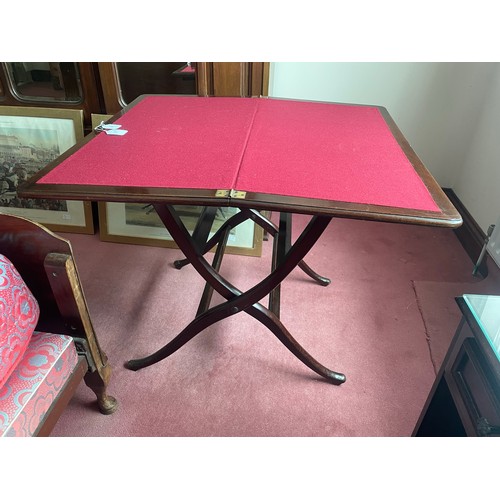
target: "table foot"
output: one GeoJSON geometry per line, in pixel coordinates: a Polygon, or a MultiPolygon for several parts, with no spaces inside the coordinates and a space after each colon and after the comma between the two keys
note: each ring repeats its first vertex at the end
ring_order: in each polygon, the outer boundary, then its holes
{"type": "Polygon", "coordinates": [[[186,259],[181,259],[179,260],[175,260],[173,264],[176,269],[182,269],[185,265],[189,264],[189,261],[186,259]]]}
{"type": "Polygon", "coordinates": [[[133,371],[137,371],[141,369],[152,365],[164,359],[176,351],[202,330],[188,336],[185,329],[170,342],[154,353],[145,357],[130,360],[125,363],[124,367],[133,371]]]}
{"type": "Polygon", "coordinates": [[[343,374],[336,372],[331,371],[331,373],[327,375],[331,382],[335,385],[340,385],[346,381],[346,376],[343,374]]]}
{"type": "Polygon", "coordinates": [[[201,332],[213,324],[238,312],[238,308],[228,307],[227,303],[223,303],[195,317],[178,335],[165,345],[154,353],[143,358],[134,359],[129,361],[124,364],[125,368],[136,371],[161,361],[175,352],[201,332]]]}
{"type": "Polygon", "coordinates": [[[101,413],[107,415],[114,413],[118,407],[118,401],[112,396],[107,394],[107,389],[109,380],[111,373],[111,369],[110,365],[106,363],[107,364],[103,366],[101,371],[88,372],[85,376],[85,384],[96,394],[98,408],[101,413]]]}
{"type": "Polygon", "coordinates": [[[268,328],[282,343],[296,357],[312,370],[335,385],[340,385],[346,381],[346,377],[343,373],[336,372],[327,368],[320,363],[312,356],[296,341],[277,316],[259,304],[255,304],[251,309],[245,311],[252,316],[268,328]]]}
{"type": "Polygon", "coordinates": [[[313,270],[303,261],[301,261],[298,265],[298,267],[304,271],[307,275],[313,279],[319,284],[322,286],[327,286],[331,283],[330,279],[322,276],[317,273],[313,270]]]}
{"type": "Polygon", "coordinates": [[[148,366],[143,364],[143,360],[144,358],[140,359],[138,359],[130,360],[124,363],[124,367],[132,371],[136,371],[146,366],[148,366]]]}

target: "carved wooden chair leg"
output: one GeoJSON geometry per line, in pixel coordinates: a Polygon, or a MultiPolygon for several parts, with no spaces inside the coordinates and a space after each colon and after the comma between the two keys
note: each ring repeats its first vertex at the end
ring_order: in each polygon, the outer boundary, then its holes
{"type": "Polygon", "coordinates": [[[111,374],[111,367],[108,363],[107,357],[100,347],[93,327],[75,264],[70,254],[49,253],[45,259],[44,266],[59,310],[74,340],[79,353],[86,356],[90,371],[85,376],[86,385],[93,390],[97,397],[98,406],[101,413],[108,414],[115,412],[118,404],[116,399],[106,393],[107,388],[111,374]]]}
{"type": "Polygon", "coordinates": [[[105,365],[100,373],[96,371],[92,372],[87,372],[84,378],[85,384],[96,394],[99,411],[103,414],[108,415],[114,413],[118,406],[118,402],[114,397],[107,394],[107,388],[111,372],[109,365],[105,365]]]}

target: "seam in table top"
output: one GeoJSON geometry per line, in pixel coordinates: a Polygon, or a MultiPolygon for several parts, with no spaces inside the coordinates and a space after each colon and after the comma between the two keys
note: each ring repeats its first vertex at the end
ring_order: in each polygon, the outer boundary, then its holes
{"type": "Polygon", "coordinates": [[[254,111],[249,125],[244,144],[238,165],[235,174],[232,184],[231,189],[237,190],[237,184],[239,176],[242,166],[245,155],[249,142],[250,137],[252,133],[254,123],[258,112],[260,107],[260,103],[259,100],[255,99],[255,103],[256,103],[254,111]]]}

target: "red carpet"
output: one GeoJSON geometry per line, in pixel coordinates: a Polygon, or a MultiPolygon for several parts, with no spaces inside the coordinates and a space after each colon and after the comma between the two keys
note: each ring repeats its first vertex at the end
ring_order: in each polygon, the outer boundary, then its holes
{"type": "MultiPolygon", "coordinates": [[[[473,264],[450,229],[334,219],[306,260],[313,269],[332,279],[332,284],[324,289],[296,268],[282,286],[282,321],[298,341],[326,367],[345,373],[348,380],[341,386],[330,385],[297,360],[270,332],[248,315],[238,314],[209,328],[166,360],[134,373],[123,367],[124,361],[152,353],[172,338],[195,316],[203,282],[190,266],[177,271],[171,263],[182,255],[176,250],[101,242],[97,236],[63,235],[71,240],[96,331],[114,369],[108,392],[118,398],[121,408],[113,415],[103,416],[95,409],[93,393],[83,384],[53,430],[53,436],[410,436],[434,379],[435,372],[458,323],[459,313],[453,302],[454,295],[481,289],[484,285],[500,294],[500,279],[494,276],[484,281],[471,276],[473,264]]],[[[271,246],[266,241],[262,258],[226,255],[221,272],[238,287],[246,289],[267,271],[271,246]]],[[[306,218],[296,217],[294,223],[301,226],[306,218]]]]}

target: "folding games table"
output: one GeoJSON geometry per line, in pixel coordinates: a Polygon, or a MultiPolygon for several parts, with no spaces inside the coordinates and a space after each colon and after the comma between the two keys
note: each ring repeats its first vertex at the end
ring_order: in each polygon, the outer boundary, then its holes
{"type": "Polygon", "coordinates": [[[335,384],[345,382],[345,375],[326,368],[302,348],[279,319],[280,284],[297,265],[322,286],[330,282],[311,269],[303,260],[333,218],[338,217],[457,228],[461,223],[461,217],[407,142],[385,109],[381,107],[268,98],[246,98],[143,95],[107,122],[118,124],[128,133],[119,136],[96,130],[30,179],[18,192],[22,197],[152,204],[170,234],[186,257],[176,267],[191,263],[206,282],[204,294],[195,318],[172,340],[150,356],[126,362],[129,369],[137,370],[164,359],[210,325],[243,311],[260,321],[299,359],[314,371],[335,384]],[[262,281],[246,291],[240,291],[218,272],[230,230],[249,218],[262,227],[273,237],[273,256],[269,273],[262,281]],[[206,207],[192,235],[183,224],[174,205],[196,205],[206,207]],[[216,207],[235,207],[240,210],[208,240],[208,233],[216,207]],[[310,221],[295,242],[290,241],[292,213],[310,215],[310,221]],[[280,224],[275,224],[262,215],[262,211],[280,212],[280,224]],[[211,294],[214,289],[225,299],[224,303],[210,307],[211,294]],[[209,263],[204,255],[216,246],[213,262],[209,263]],[[267,296],[270,300],[267,308],[259,302],[267,296]]]}

